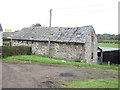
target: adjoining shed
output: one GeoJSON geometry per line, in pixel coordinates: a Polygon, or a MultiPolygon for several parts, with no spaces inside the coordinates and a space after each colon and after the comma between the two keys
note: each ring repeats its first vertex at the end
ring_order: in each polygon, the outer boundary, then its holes
{"type": "Polygon", "coordinates": [[[108,63],[110,61],[111,64],[120,64],[120,49],[119,48],[115,48],[103,47],[98,47],[98,54],[97,52],[98,56],[98,61],[99,65],[101,63],[108,63]]]}
{"type": "Polygon", "coordinates": [[[13,37],[12,38],[12,46],[19,46],[21,45],[28,46],[32,47],[32,53],[39,55],[48,56],[53,58],[62,59],[69,61],[74,61],[86,63],[95,64],[97,63],[97,37],[94,30],[93,26],[85,26],[83,27],[74,27],[70,28],[58,27],[52,27],[50,30],[48,27],[30,28],[24,28],[19,32],[15,33],[13,37]],[[48,47],[49,35],[49,34],[51,35],[50,38],[50,48],[48,47]]]}
{"type": "Polygon", "coordinates": [[[3,46],[11,46],[11,40],[12,36],[17,32],[3,32],[3,46]]]}

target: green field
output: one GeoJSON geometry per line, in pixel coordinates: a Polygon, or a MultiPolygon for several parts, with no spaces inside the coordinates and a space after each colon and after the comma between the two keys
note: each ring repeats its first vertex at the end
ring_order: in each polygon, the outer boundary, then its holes
{"type": "Polygon", "coordinates": [[[74,62],[66,61],[68,62],[63,62],[60,60],[53,59],[51,58],[45,57],[34,55],[18,55],[16,56],[10,56],[6,58],[3,58],[2,61],[5,62],[9,62],[24,63],[30,63],[45,64],[52,64],[63,65],[67,65],[81,67],[89,67],[96,68],[109,69],[118,70],[118,67],[117,67],[113,65],[110,66],[110,67],[106,65],[102,65],[92,64],[82,63],[78,62],[74,62]]]}
{"type": "Polygon", "coordinates": [[[116,48],[120,48],[118,45],[119,44],[111,43],[98,43],[98,46],[101,47],[107,47],[116,48]]]}

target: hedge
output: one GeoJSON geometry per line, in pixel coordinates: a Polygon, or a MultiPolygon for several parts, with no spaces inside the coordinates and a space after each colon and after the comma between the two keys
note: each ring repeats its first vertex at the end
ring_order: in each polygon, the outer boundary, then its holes
{"type": "Polygon", "coordinates": [[[114,41],[110,40],[112,41],[108,40],[98,40],[98,43],[113,43],[120,44],[120,42],[118,41],[114,41]]]}
{"type": "Polygon", "coordinates": [[[3,38],[3,41],[10,41],[12,39],[7,38],[3,38]]]}
{"type": "Polygon", "coordinates": [[[2,57],[4,58],[5,57],[17,55],[30,55],[31,53],[31,47],[25,46],[2,46],[2,57]]]}

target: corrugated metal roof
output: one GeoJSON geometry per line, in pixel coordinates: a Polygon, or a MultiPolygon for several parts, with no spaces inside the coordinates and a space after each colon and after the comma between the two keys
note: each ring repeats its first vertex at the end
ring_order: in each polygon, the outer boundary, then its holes
{"type": "Polygon", "coordinates": [[[98,48],[102,49],[103,53],[105,51],[109,51],[120,50],[120,48],[116,48],[108,47],[100,47],[98,48]]]}
{"type": "Polygon", "coordinates": [[[90,31],[93,31],[94,30],[92,26],[86,26],[82,27],[76,27],[72,28],[56,27],[52,27],[50,31],[48,27],[31,28],[24,28],[19,32],[15,33],[13,37],[11,38],[13,39],[28,40],[32,40],[43,41],[47,41],[49,40],[48,36],[49,38],[49,32],[51,35],[50,39],[51,41],[60,42],[72,42],[81,43],[85,43],[86,39],[86,36],[92,32],[90,31]]]}

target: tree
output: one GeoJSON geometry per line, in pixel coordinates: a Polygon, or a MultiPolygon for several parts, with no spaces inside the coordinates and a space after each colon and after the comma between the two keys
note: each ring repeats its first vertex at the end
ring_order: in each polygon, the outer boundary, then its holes
{"type": "Polygon", "coordinates": [[[42,25],[38,23],[34,24],[32,24],[32,27],[41,27],[42,25]]]}
{"type": "Polygon", "coordinates": [[[120,39],[120,35],[110,34],[97,34],[98,41],[99,40],[116,40],[120,39]]]}

